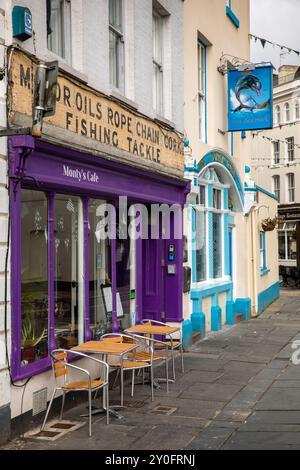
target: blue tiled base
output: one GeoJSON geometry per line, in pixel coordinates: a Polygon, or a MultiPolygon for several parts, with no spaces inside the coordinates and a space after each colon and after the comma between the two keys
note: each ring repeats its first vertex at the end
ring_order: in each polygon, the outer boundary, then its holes
{"type": "Polygon", "coordinates": [[[184,350],[186,350],[192,345],[193,329],[192,323],[191,320],[185,320],[182,325],[182,336],[183,346],[184,350]]]}
{"type": "Polygon", "coordinates": [[[220,307],[216,306],[211,308],[211,330],[213,331],[217,331],[221,330],[222,326],[222,311],[220,307]]]}
{"type": "Polygon", "coordinates": [[[229,325],[233,325],[235,322],[235,302],[233,301],[227,301],[226,306],[226,324],[229,325]]]}
{"type": "Polygon", "coordinates": [[[191,315],[191,320],[192,324],[193,332],[197,332],[201,333],[202,336],[205,336],[206,324],[206,317],[204,313],[195,313],[191,315]]]}
{"type": "Polygon", "coordinates": [[[245,321],[250,319],[251,317],[251,300],[250,298],[246,298],[242,299],[240,298],[235,300],[235,310],[236,314],[242,314],[245,321]]]}
{"type": "Polygon", "coordinates": [[[258,315],[262,315],[260,314],[272,303],[280,296],[280,286],[279,282],[276,282],[276,283],[272,285],[267,289],[259,294],[258,297],[258,315]]]}

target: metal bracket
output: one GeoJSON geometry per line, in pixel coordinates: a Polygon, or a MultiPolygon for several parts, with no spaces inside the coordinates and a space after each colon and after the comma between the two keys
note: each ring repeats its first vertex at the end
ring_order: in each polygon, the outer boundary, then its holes
{"type": "Polygon", "coordinates": [[[0,132],[0,137],[8,136],[23,135],[31,135],[32,133],[32,132],[31,128],[19,128],[11,129],[5,128],[7,129],[1,129],[0,132]]]}

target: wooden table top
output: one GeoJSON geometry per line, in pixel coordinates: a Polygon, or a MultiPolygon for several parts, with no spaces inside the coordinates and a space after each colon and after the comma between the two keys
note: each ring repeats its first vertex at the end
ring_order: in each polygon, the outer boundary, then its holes
{"type": "Polygon", "coordinates": [[[91,341],[86,343],[81,344],[72,348],[72,351],[76,351],[84,353],[97,353],[102,354],[115,355],[120,356],[129,352],[137,348],[137,344],[120,343],[101,341],[91,341]]]}
{"type": "Polygon", "coordinates": [[[168,335],[176,332],[180,329],[177,327],[172,327],[160,325],[159,325],[140,324],[129,328],[125,330],[125,332],[134,333],[146,334],[155,335],[168,335]]]}

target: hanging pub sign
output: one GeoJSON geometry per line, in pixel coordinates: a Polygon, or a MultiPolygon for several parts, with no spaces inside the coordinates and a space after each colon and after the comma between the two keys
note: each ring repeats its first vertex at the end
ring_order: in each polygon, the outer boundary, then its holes
{"type": "Polygon", "coordinates": [[[252,130],[269,129],[273,127],[273,66],[265,66],[257,67],[250,71],[240,71],[235,69],[228,72],[228,131],[243,131],[252,130]]]}

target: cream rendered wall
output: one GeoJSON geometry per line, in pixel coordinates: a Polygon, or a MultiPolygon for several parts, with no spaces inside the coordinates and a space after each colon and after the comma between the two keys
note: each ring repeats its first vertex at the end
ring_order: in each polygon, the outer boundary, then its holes
{"type": "MultiPolygon", "coordinates": [[[[240,28],[237,29],[226,15],[226,0],[185,0],[184,5],[184,21],[185,79],[185,109],[184,113],[185,123],[185,129],[190,142],[194,158],[198,161],[211,149],[217,147],[227,152],[229,147],[227,132],[224,136],[221,132],[227,131],[227,75],[223,76],[217,69],[220,64],[220,59],[223,54],[228,54],[245,59],[250,59],[250,49],[248,37],[249,29],[249,0],[242,1],[232,0],[232,9],[240,21],[240,28]],[[211,43],[207,48],[207,107],[208,141],[207,146],[199,141],[198,122],[197,92],[198,88],[197,75],[197,41],[199,33],[211,43]]],[[[236,133],[234,140],[234,160],[243,178],[245,164],[249,163],[250,149],[249,139],[241,140],[240,133],[236,133]]]]}

